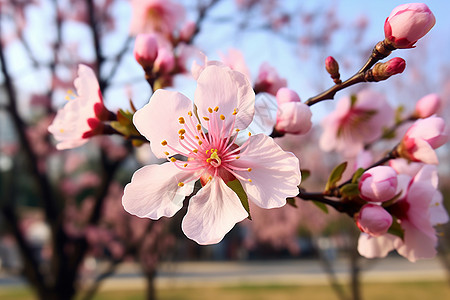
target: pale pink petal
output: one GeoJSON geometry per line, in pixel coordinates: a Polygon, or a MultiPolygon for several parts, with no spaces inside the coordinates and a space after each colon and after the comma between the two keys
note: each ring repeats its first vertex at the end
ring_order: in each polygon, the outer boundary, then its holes
{"type": "Polygon", "coordinates": [[[439,163],[438,160],[437,156],[433,148],[425,140],[419,139],[414,139],[414,144],[415,142],[416,148],[412,152],[413,157],[417,160],[424,163],[429,164],[433,164],[437,165],[439,163]]]}
{"type": "Polygon", "coordinates": [[[241,156],[241,157],[232,163],[233,167],[247,168],[251,168],[251,171],[236,171],[236,173],[247,179],[251,179],[251,182],[243,180],[240,181],[250,200],[262,208],[274,208],[283,206],[286,202],[286,197],[295,197],[298,193],[298,186],[301,180],[299,162],[298,158],[291,153],[283,151],[274,141],[271,137],[261,134],[250,137],[248,148],[241,156]]]}
{"type": "Polygon", "coordinates": [[[433,195],[436,190],[433,186],[424,182],[413,182],[410,186],[407,196],[406,200],[409,204],[407,215],[408,221],[412,224],[419,230],[425,232],[434,233],[435,231],[431,224],[429,220],[429,211],[428,211],[431,201],[433,195]]]}
{"type": "Polygon", "coordinates": [[[243,74],[224,66],[210,65],[203,70],[198,78],[197,84],[197,88],[195,92],[195,103],[198,109],[198,115],[203,123],[203,117],[210,118],[209,108],[219,107],[218,115],[223,115],[225,118],[226,129],[230,129],[234,118],[233,113],[236,108],[237,111],[235,128],[244,129],[251,123],[254,114],[255,96],[253,89],[248,80],[243,74]]]}
{"type": "Polygon", "coordinates": [[[422,167],[417,173],[414,177],[414,182],[425,182],[431,185],[436,189],[438,188],[438,180],[439,182],[437,166],[433,165],[422,165],[422,167]]]}
{"type": "Polygon", "coordinates": [[[406,174],[413,177],[414,176],[420,171],[423,165],[422,163],[416,162],[411,162],[406,159],[402,158],[398,158],[389,161],[389,165],[394,169],[395,169],[398,174],[406,174]]]}
{"type": "Polygon", "coordinates": [[[208,183],[193,197],[190,200],[187,213],[182,222],[182,229],[186,236],[202,245],[219,243],[223,238],[234,226],[237,223],[249,216],[244,208],[235,192],[228,187],[222,179],[214,179],[208,183]]]}
{"type": "Polygon", "coordinates": [[[401,224],[405,232],[404,237],[404,241],[402,245],[396,247],[397,252],[412,262],[422,259],[433,258],[437,252],[435,248],[437,244],[437,238],[433,228],[433,232],[425,232],[421,230],[417,230],[417,228],[409,222],[406,221],[401,224]]]}
{"type": "Polygon", "coordinates": [[[188,112],[192,110],[192,102],[185,96],[177,92],[158,89],[150,99],[149,103],[135,113],[133,120],[134,124],[141,134],[147,138],[151,143],[152,152],[159,158],[163,158],[167,156],[163,153],[167,151],[170,155],[177,154],[167,147],[160,143],[165,140],[170,145],[181,151],[185,149],[179,145],[179,130],[185,127],[179,121],[180,116],[184,118],[187,123],[190,117],[193,120],[194,124],[198,124],[197,118],[188,116],[188,112]]]}
{"type": "Polygon", "coordinates": [[[361,232],[358,242],[358,250],[359,254],[367,258],[381,258],[385,257],[390,251],[394,250],[396,239],[400,240],[401,239],[390,234],[386,234],[382,236],[378,237],[372,237],[369,235],[361,232]]]}
{"type": "Polygon", "coordinates": [[[122,203],[126,211],[136,216],[150,218],[155,220],[164,216],[171,217],[182,207],[182,203],[185,197],[192,193],[194,185],[195,174],[181,170],[172,163],[168,162],[160,165],[148,165],[136,171],[133,176],[130,183],[126,185],[122,199],[122,203]],[[184,183],[183,187],[178,186],[180,182],[184,183]]]}
{"type": "Polygon", "coordinates": [[[449,221],[449,217],[446,209],[443,204],[443,197],[441,192],[437,190],[434,192],[431,203],[429,209],[431,226],[432,225],[434,226],[447,223],[449,221]]]}
{"type": "Polygon", "coordinates": [[[96,76],[93,70],[89,67],[85,65],[80,64],[78,68],[78,77],[74,81],[74,85],[77,91],[78,97],[83,98],[79,100],[86,105],[94,104],[100,102],[101,102],[99,84],[96,76]]]}

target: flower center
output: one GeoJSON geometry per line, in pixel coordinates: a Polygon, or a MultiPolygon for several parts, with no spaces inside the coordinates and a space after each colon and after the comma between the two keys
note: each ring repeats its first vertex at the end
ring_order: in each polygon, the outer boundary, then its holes
{"type": "MultiPolygon", "coordinates": [[[[221,164],[221,160],[218,154],[217,153],[217,149],[211,149],[210,152],[211,153],[209,158],[207,158],[206,162],[211,164],[214,167],[219,167],[221,164]]],[[[206,152],[207,155],[208,151],[208,149],[206,152]]]]}

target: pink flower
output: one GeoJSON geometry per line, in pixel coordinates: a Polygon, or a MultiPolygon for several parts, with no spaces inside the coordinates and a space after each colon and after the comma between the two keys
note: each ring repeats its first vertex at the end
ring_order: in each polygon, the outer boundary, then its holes
{"type": "Polygon", "coordinates": [[[422,3],[410,3],[401,5],[395,8],[385,22],[384,29],[386,41],[396,48],[412,48],[417,41],[429,32],[435,23],[435,17],[426,4],[422,3]]]}
{"type": "Polygon", "coordinates": [[[434,150],[446,143],[449,139],[444,120],[441,118],[432,116],[432,117],[417,120],[408,130],[405,134],[398,148],[398,151],[402,157],[406,158],[412,161],[421,162],[429,164],[438,164],[438,159],[434,150]]]}
{"type": "Polygon", "coordinates": [[[388,166],[377,166],[366,171],[361,177],[359,183],[360,196],[367,201],[376,202],[382,202],[387,201],[391,199],[396,195],[397,185],[397,174],[394,169],[388,166]]]}
{"type": "Polygon", "coordinates": [[[284,133],[299,134],[305,134],[311,129],[312,125],[311,119],[312,115],[310,108],[305,104],[300,102],[300,98],[296,92],[284,87],[279,89],[276,95],[277,100],[278,104],[277,119],[275,129],[280,132],[284,133]]]}
{"type": "Polygon", "coordinates": [[[281,78],[275,68],[271,66],[267,63],[263,63],[260,67],[258,76],[255,83],[255,91],[260,92],[266,92],[271,94],[275,96],[280,88],[287,86],[287,82],[285,78],[281,78]]]}
{"type": "Polygon", "coordinates": [[[189,21],[185,23],[181,29],[179,35],[180,40],[185,41],[183,42],[188,42],[191,40],[197,29],[197,27],[196,23],[192,21],[189,21]]]}
{"type": "Polygon", "coordinates": [[[79,65],[78,72],[78,76],[74,82],[76,89],[77,95],[70,91],[66,99],[68,100],[67,104],[57,112],[56,116],[52,123],[48,128],[48,130],[58,142],[56,148],[59,150],[74,148],[85,144],[88,140],[88,138],[101,132],[103,125],[102,120],[108,119],[110,112],[105,108],[97,79],[92,69],[84,65],[79,65]],[[75,98],[70,99],[69,95],[75,98]]]}
{"type": "Polygon", "coordinates": [[[229,49],[227,54],[226,55],[222,54],[220,55],[222,62],[233,70],[243,73],[251,83],[252,79],[250,71],[246,63],[244,56],[242,52],[236,49],[229,49]]]}
{"type": "Polygon", "coordinates": [[[441,104],[441,99],[439,95],[432,93],[434,94],[429,94],[421,98],[416,104],[414,115],[420,118],[426,118],[431,116],[436,113],[439,109],[441,104]]]}
{"type": "Polygon", "coordinates": [[[195,181],[199,179],[203,186],[197,194],[190,199],[187,213],[182,222],[182,229],[187,236],[200,244],[218,243],[235,224],[246,218],[248,214],[237,195],[226,183],[238,179],[250,201],[263,208],[282,207],[286,202],[286,197],[297,195],[300,178],[298,159],[292,154],[285,152],[270,138],[263,134],[254,135],[241,145],[235,143],[239,130],[247,127],[253,119],[255,95],[247,78],[242,74],[224,66],[209,65],[201,72],[198,78],[194,104],[182,94],[173,91],[157,90],[148,104],[135,113],[134,120],[136,127],[151,143],[152,150],[157,157],[167,157],[169,162],[159,165],[148,165],[136,171],[130,183],[126,186],[122,202],[126,211],[137,216],[158,219],[163,216],[171,217],[181,208],[184,198],[192,193],[195,181]],[[175,159],[176,153],[184,158],[175,159]]]}
{"type": "Polygon", "coordinates": [[[185,16],[185,10],[183,6],[177,3],[175,3],[169,0],[131,0],[132,10],[132,15],[130,27],[130,32],[132,35],[136,35],[140,33],[160,33],[166,36],[170,36],[184,20],[185,16]]]}
{"type": "Polygon", "coordinates": [[[152,67],[158,54],[158,47],[157,40],[154,34],[138,34],[136,37],[133,54],[136,60],[144,69],[152,67]]]}
{"type": "Polygon", "coordinates": [[[394,112],[385,99],[384,95],[370,90],[362,90],[353,97],[346,97],[341,99],[338,103],[335,111],[326,117],[322,122],[323,132],[320,139],[320,147],[325,151],[337,150],[347,157],[351,157],[355,156],[363,149],[365,144],[373,142],[381,136],[383,132],[383,128],[388,126],[392,121],[394,116],[394,112]]]}
{"type": "Polygon", "coordinates": [[[173,53],[173,49],[164,47],[160,47],[158,51],[158,54],[155,61],[154,62],[154,70],[155,72],[159,72],[163,74],[167,74],[171,72],[175,67],[175,58],[173,53]]]}
{"type": "Polygon", "coordinates": [[[401,198],[392,205],[386,208],[392,215],[396,217],[396,221],[404,232],[403,238],[389,233],[376,237],[365,234],[361,234],[358,245],[358,250],[360,254],[368,258],[381,257],[385,257],[390,251],[395,249],[401,255],[413,262],[419,259],[432,258],[436,255],[436,249],[437,241],[436,232],[433,226],[448,222],[448,215],[442,204],[442,196],[437,189],[437,170],[435,166],[429,165],[424,165],[422,169],[412,178],[406,175],[400,175],[403,179],[399,181],[400,185],[399,189],[404,190],[401,198]]]}
{"type": "Polygon", "coordinates": [[[358,228],[363,232],[367,233],[371,236],[378,236],[386,234],[392,223],[392,217],[382,206],[370,203],[363,206],[360,211],[356,220],[358,228]]]}

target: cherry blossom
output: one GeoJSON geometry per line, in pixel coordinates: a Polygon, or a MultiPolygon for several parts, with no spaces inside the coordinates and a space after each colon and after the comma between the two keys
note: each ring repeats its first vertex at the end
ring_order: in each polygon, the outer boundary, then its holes
{"type": "Polygon", "coordinates": [[[397,174],[394,169],[388,166],[377,166],[366,171],[361,177],[359,183],[360,196],[364,199],[368,201],[377,202],[382,202],[387,201],[391,199],[396,195],[397,185],[397,174]]]}
{"type": "Polygon", "coordinates": [[[268,136],[261,134],[250,136],[241,146],[235,143],[240,130],[246,128],[253,119],[255,95],[245,75],[224,66],[209,65],[203,70],[198,78],[194,104],[182,94],[173,91],[157,90],[148,104],[136,112],[134,119],[135,126],[151,143],[152,150],[157,157],[166,157],[169,161],[161,165],[148,165],[135,172],[131,181],[125,188],[122,202],[126,211],[137,216],[158,219],[164,216],[171,217],[182,207],[183,199],[192,193],[195,181],[199,179],[203,186],[198,193],[190,198],[188,210],[182,222],[182,229],[187,236],[200,244],[211,244],[220,242],[226,233],[236,224],[249,216],[238,196],[227,184],[237,179],[251,202],[263,208],[274,208],[283,206],[286,202],[286,198],[297,195],[300,181],[299,161],[293,154],[285,152],[268,136]]]}
{"type": "Polygon", "coordinates": [[[392,216],[381,206],[376,204],[368,203],[363,206],[360,211],[357,218],[356,223],[360,230],[372,236],[379,236],[385,234],[388,230],[392,223],[392,216]]]}
{"type": "Polygon", "coordinates": [[[433,93],[425,96],[418,100],[416,104],[415,109],[414,115],[420,118],[426,118],[431,116],[435,114],[439,110],[442,101],[439,95],[433,93]]]}
{"type": "Polygon", "coordinates": [[[98,81],[93,70],[87,66],[83,65],[79,65],[78,72],[78,76],[74,82],[76,89],[76,94],[70,90],[66,98],[68,101],[63,108],[58,111],[52,123],[47,130],[53,135],[57,142],[56,148],[59,150],[74,148],[85,144],[88,140],[88,138],[98,133],[102,130],[102,125],[101,120],[106,120],[109,116],[109,111],[105,108],[98,81]]]}
{"type": "Polygon", "coordinates": [[[338,103],[335,111],[328,115],[322,122],[323,132],[320,139],[320,147],[325,151],[337,150],[347,157],[354,157],[364,148],[364,144],[372,142],[379,138],[382,134],[384,127],[387,127],[394,117],[394,112],[385,99],[384,95],[370,90],[363,90],[353,96],[342,98],[338,103]]]}

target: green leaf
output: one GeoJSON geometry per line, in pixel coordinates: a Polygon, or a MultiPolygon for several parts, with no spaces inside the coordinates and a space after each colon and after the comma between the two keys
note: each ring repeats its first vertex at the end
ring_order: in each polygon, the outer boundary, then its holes
{"type": "Polygon", "coordinates": [[[110,126],[122,134],[127,137],[131,135],[131,131],[129,126],[121,124],[120,121],[112,121],[111,123],[110,121],[110,126]]]}
{"type": "Polygon", "coordinates": [[[240,200],[244,208],[247,212],[249,216],[248,215],[248,219],[252,220],[250,212],[249,204],[247,195],[244,190],[239,180],[235,179],[235,180],[227,182],[227,186],[229,187],[236,193],[240,200]]]}
{"type": "Polygon", "coordinates": [[[352,180],[351,182],[353,183],[357,183],[360,177],[361,177],[365,170],[364,168],[358,168],[353,175],[352,180]]]}
{"type": "Polygon", "coordinates": [[[394,216],[393,218],[393,222],[391,226],[388,230],[388,233],[399,237],[403,240],[404,238],[404,231],[400,224],[398,223],[396,218],[394,216]]]}
{"type": "Polygon", "coordinates": [[[288,204],[296,208],[298,208],[296,204],[296,202],[295,198],[287,198],[286,201],[287,199],[287,204],[288,204]]]}
{"type": "Polygon", "coordinates": [[[336,184],[342,177],[342,175],[347,167],[347,162],[344,162],[334,168],[331,173],[328,180],[327,185],[326,183],[325,191],[329,191],[336,186],[336,184]]]}
{"type": "Polygon", "coordinates": [[[316,201],[312,201],[315,205],[325,213],[328,214],[328,208],[324,203],[316,201]]]}
{"type": "Polygon", "coordinates": [[[357,183],[351,183],[343,186],[340,190],[342,196],[350,198],[352,197],[359,196],[359,192],[358,185],[357,183]]]}
{"type": "Polygon", "coordinates": [[[308,170],[305,169],[301,170],[301,174],[302,182],[309,178],[311,174],[312,173],[308,170]]]}

